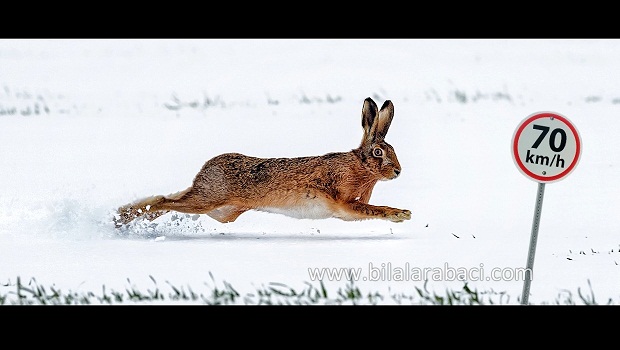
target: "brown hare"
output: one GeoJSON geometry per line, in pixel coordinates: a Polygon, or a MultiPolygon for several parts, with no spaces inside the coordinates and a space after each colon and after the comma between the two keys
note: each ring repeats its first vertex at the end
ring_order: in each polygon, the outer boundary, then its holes
{"type": "Polygon", "coordinates": [[[205,214],[222,223],[234,222],[244,211],[253,210],[283,214],[291,217],[311,219],[338,218],[343,220],[384,219],[399,223],[411,218],[411,212],[407,210],[367,204],[377,181],[396,179],[402,170],[393,147],[384,140],[393,118],[394,108],[391,100],[386,100],[380,110],[370,97],[365,99],[362,110],[363,137],[359,147],[348,152],[330,153],[319,156],[288,158],[257,158],[235,153],[222,154],[207,161],[195,177],[192,186],[185,190],[168,196],[154,196],[120,207],[114,221],[118,228],[143,215],[151,221],[170,211],[194,214],[205,214]]]}

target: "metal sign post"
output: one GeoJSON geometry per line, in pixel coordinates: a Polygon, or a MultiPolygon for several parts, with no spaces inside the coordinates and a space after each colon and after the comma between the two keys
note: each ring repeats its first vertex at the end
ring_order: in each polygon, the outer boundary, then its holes
{"type": "Polygon", "coordinates": [[[544,195],[545,183],[538,183],[538,191],[536,199],[535,210],[531,233],[529,248],[526,266],[524,283],[523,287],[521,304],[526,305],[528,304],[530,285],[531,284],[535,254],[538,233],[543,200],[544,195]]]}
{"type": "Polygon", "coordinates": [[[521,303],[527,306],[531,282],[533,278],[533,267],[544,194],[545,184],[561,180],[573,171],[580,158],[581,150],[581,141],[578,131],[567,118],[557,113],[549,112],[538,112],[527,117],[519,124],[512,138],[512,153],[514,162],[523,175],[539,183],[529,247],[521,303]]]}

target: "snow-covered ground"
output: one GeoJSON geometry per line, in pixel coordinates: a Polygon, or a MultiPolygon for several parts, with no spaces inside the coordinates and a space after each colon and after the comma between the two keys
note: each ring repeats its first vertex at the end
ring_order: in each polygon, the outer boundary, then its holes
{"type": "MultiPolygon", "coordinates": [[[[198,288],[213,280],[226,281],[243,294],[272,281],[303,289],[314,268],[353,268],[361,273],[356,283],[363,292],[408,293],[425,284],[418,272],[427,271],[427,288],[440,292],[464,286],[450,273],[467,271],[469,287],[506,293],[509,304],[519,304],[538,184],[520,174],[512,159],[510,140],[519,122],[536,111],[555,111],[571,119],[581,134],[583,149],[578,167],[564,180],[546,185],[529,303],[553,303],[561,293],[593,292],[598,303],[620,302],[620,151],[620,84],[620,40],[333,39],[75,40],[4,40],[0,41],[0,284],[35,278],[39,284],[80,291],[99,291],[102,286],[123,290],[130,282],[146,289],[155,280],[198,288]],[[412,219],[402,223],[379,221],[301,220],[264,212],[247,212],[232,223],[222,224],[206,216],[171,214],[121,232],[115,229],[111,220],[116,207],[146,196],[173,193],[187,188],[205,161],[227,151],[262,157],[292,157],[347,151],[358,146],[362,136],[361,111],[364,98],[371,97],[380,105],[388,98],[395,104],[395,117],[386,139],[395,149],[403,169],[398,179],[377,183],[370,203],[412,210],[412,219]]],[[[342,287],[347,279],[324,281],[328,289],[342,287]]]]}

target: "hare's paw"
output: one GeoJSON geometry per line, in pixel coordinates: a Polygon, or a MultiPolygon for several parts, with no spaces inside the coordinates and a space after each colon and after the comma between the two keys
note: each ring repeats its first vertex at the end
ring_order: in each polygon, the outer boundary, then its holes
{"type": "Polygon", "coordinates": [[[386,218],[389,220],[393,222],[402,222],[411,218],[411,211],[409,210],[405,210],[397,209],[393,208],[388,214],[386,218]]]}
{"type": "Polygon", "coordinates": [[[129,223],[136,218],[144,214],[144,212],[140,209],[129,205],[119,208],[112,218],[116,228],[120,227],[129,223]]]}

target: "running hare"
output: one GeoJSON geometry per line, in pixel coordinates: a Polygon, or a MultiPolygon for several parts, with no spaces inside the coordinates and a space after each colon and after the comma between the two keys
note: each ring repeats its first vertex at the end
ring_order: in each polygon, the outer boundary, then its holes
{"type": "Polygon", "coordinates": [[[384,141],[394,115],[393,102],[386,100],[380,110],[370,97],[365,99],[362,110],[363,137],[359,147],[348,152],[330,153],[320,156],[289,158],[255,158],[236,153],[222,154],[207,161],[196,176],[190,188],[169,196],[154,196],[120,207],[114,221],[117,227],[128,223],[140,215],[152,220],[170,211],[197,214],[205,214],[222,223],[234,222],[240,214],[250,210],[278,213],[297,218],[320,219],[333,217],[348,221],[377,218],[398,222],[410,219],[412,213],[408,210],[368,204],[373,188],[378,181],[395,179],[401,173],[401,167],[392,146],[384,141]]]}

